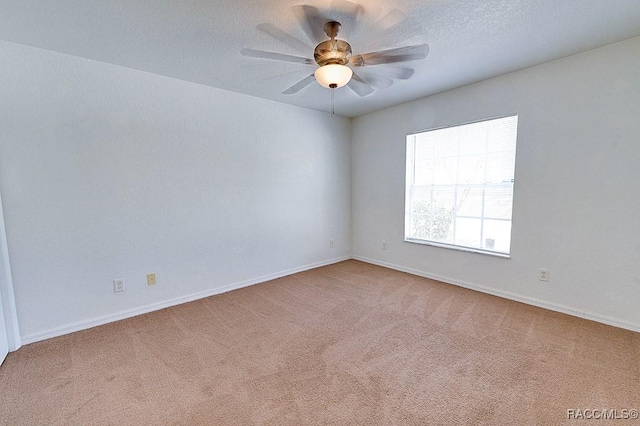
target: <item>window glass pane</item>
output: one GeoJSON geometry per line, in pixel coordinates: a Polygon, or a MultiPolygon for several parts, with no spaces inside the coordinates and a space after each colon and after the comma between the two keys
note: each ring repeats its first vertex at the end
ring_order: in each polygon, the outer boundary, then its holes
{"type": "Polygon", "coordinates": [[[483,195],[483,188],[457,187],[457,215],[462,216],[482,217],[483,195]]]}
{"type": "Polygon", "coordinates": [[[438,185],[446,185],[455,184],[457,180],[457,157],[449,157],[447,158],[439,158],[435,159],[434,164],[434,173],[433,184],[438,185]]]}
{"type": "Polygon", "coordinates": [[[458,217],[455,222],[455,244],[467,247],[479,247],[480,245],[482,219],[464,218],[458,217]]]}
{"type": "Polygon", "coordinates": [[[439,157],[458,156],[458,136],[459,132],[457,128],[451,127],[452,128],[439,129],[433,140],[434,148],[433,156],[437,158],[439,157]]]}
{"type": "Polygon", "coordinates": [[[411,237],[414,238],[427,239],[431,239],[431,228],[429,219],[428,208],[429,204],[423,201],[417,201],[414,205],[413,210],[411,228],[411,237]]]}
{"type": "Polygon", "coordinates": [[[485,177],[485,155],[474,155],[470,156],[459,157],[459,169],[458,184],[480,184],[484,183],[485,177]]]}
{"type": "Polygon", "coordinates": [[[511,221],[484,220],[484,240],[485,246],[484,248],[504,253],[508,253],[510,249],[511,229],[511,221]],[[493,248],[487,247],[487,243],[493,244],[493,248]]]}
{"type": "Polygon", "coordinates": [[[431,191],[431,187],[417,186],[411,187],[411,198],[412,204],[418,202],[423,202],[430,203],[431,191]]]}
{"type": "Polygon", "coordinates": [[[517,130],[518,116],[512,116],[496,120],[488,121],[487,152],[508,151],[515,151],[517,130]]]}
{"type": "Polygon", "coordinates": [[[517,116],[503,118],[433,130],[407,136],[407,189],[405,237],[412,241],[421,240],[497,253],[510,253],[510,243],[517,128],[517,116]]]}
{"type": "Polygon", "coordinates": [[[513,181],[514,175],[514,154],[511,152],[502,152],[504,153],[487,154],[487,176],[486,183],[509,183],[513,181]]]}
{"type": "Polygon", "coordinates": [[[410,194],[411,200],[411,204],[410,209],[411,213],[411,221],[410,236],[413,238],[431,239],[430,226],[430,216],[429,211],[431,203],[431,189],[422,187],[413,187],[410,194]]]}
{"type": "Polygon", "coordinates": [[[437,190],[432,192],[430,188],[413,188],[411,196],[411,217],[410,238],[421,238],[443,242],[452,238],[454,191],[450,190],[441,191],[437,190]]]}
{"type": "Polygon", "coordinates": [[[433,187],[433,204],[439,208],[443,208],[449,211],[453,211],[455,207],[455,195],[456,191],[454,187],[446,189],[439,189],[438,187],[433,187]]]}
{"type": "Polygon", "coordinates": [[[488,218],[511,219],[512,209],[512,202],[513,198],[512,191],[512,187],[506,188],[487,188],[485,191],[485,205],[484,216],[488,218]]]}
{"type": "Polygon", "coordinates": [[[416,147],[421,147],[421,149],[428,149],[428,155],[434,155],[433,148],[435,142],[438,138],[438,135],[433,132],[422,132],[414,135],[416,143],[416,147]]]}
{"type": "Polygon", "coordinates": [[[452,237],[452,228],[454,215],[455,199],[455,189],[433,189],[433,201],[431,207],[430,214],[432,230],[432,239],[435,241],[444,242],[450,240],[452,237]]]}
{"type": "Polygon", "coordinates": [[[433,180],[434,168],[433,160],[426,155],[425,150],[416,150],[415,157],[415,185],[429,185],[433,184],[433,180]]]}
{"type": "Polygon", "coordinates": [[[481,153],[484,154],[486,150],[487,138],[487,126],[483,123],[474,123],[469,125],[461,126],[460,129],[459,154],[462,156],[472,154],[477,154],[481,153]]]}

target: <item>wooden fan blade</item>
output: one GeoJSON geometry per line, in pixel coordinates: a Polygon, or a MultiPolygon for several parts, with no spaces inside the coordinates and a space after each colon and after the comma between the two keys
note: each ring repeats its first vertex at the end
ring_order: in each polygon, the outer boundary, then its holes
{"type": "Polygon", "coordinates": [[[257,29],[271,36],[277,40],[296,50],[303,52],[308,52],[312,51],[312,47],[308,45],[287,33],[276,27],[268,23],[258,24],[257,29]]]}
{"type": "Polygon", "coordinates": [[[314,61],[312,59],[296,56],[254,49],[243,48],[240,53],[244,56],[265,59],[297,63],[313,65],[314,61]]]}
{"type": "Polygon", "coordinates": [[[429,48],[428,43],[417,45],[407,46],[380,51],[366,53],[353,56],[350,61],[355,67],[362,66],[375,65],[410,61],[424,59],[428,56],[429,48]]]}
{"type": "Polygon", "coordinates": [[[322,22],[322,18],[317,8],[309,5],[297,5],[292,7],[292,10],[295,16],[298,20],[302,29],[312,43],[316,44],[326,39],[327,38],[323,30],[324,24],[326,22],[322,22]]]}
{"type": "Polygon", "coordinates": [[[298,92],[302,89],[306,87],[315,81],[315,77],[313,73],[282,92],[284,95],[294,94],[298,92]]]}
{"type": "Polygon", "coordinates": [[[373,87],[366,82],[359,76],[354,72],[353,75],[347,86],[352,90],[358,95],[362,97],[369,95],[375,91],[373,87]]]}

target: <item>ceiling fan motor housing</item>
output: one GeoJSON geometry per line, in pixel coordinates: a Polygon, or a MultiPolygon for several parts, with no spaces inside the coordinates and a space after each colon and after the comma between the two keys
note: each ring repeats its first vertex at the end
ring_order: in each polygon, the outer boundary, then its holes
{"type": "Polygon", "coordinates": [[[328,64],[335,64],[344,65],[348,64],[352,54],[351,46],[346,41],[335,39],[319,43],[316,47],[314,53],[314,57],[316,62],[320,67],[328,64]]]}
{"type": "Polygon", "coordinates": [[[325,33],[332,39],[319,43],[314,50],[314,59],[319,66],[334,64],[344,65],[348,64],[352,54],[352,50],[350,44],[345,41],[336,39],[336,37],[341,27],[341,23],[334,21],[330,21],[325,24],[324,29],[325,33]]]}

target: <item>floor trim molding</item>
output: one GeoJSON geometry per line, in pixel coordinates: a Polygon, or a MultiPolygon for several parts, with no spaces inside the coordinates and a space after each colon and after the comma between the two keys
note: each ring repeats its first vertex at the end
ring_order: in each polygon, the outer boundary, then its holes
{"type": "Polygon", "coordinates": [[[630,323],[613,318],[585,311],[575,309],[564,305],[546,302],[538,299],[528,297],[505,291],[498,290],[451,278],[425,272],[418,270],[386,262],[359,256],[352,256],[352,259],[376,265],[422,277],[427,278],[480,292],[523,303],[589,320],[636,332],[640,332],[640,325],[630,323]]]}
{"type": "Polygon", "coordinates": [[[22,343],[23,345],[40,341],[68,334],[144,314],[223,293],[273,280],[282,277],[351,259],[350,255],[314,263],[271,274],[266,275],[201,292],[191,294],[160,302],[154,303],[123,311],[90,319],[86,321],[77,322],[38,333],[22,336],[22,343]]]}
{"type": "Polygon", "coordinates": [[[344,256],[299,267],[235,283],[205,291],[191,294],[176,298],[90,319],[86,321],[76,322],[39,333],[23,336],[21,340],[23,345],[40,341],[68,334],[159,310],[238,289],[258,284],[282,277],[352,259],[372,264],[461,287],[554,311],[640,333],[640,326],[613,318],[576,309],[570,307],[491,288],[398,265],[361,256],[344,256]]]}

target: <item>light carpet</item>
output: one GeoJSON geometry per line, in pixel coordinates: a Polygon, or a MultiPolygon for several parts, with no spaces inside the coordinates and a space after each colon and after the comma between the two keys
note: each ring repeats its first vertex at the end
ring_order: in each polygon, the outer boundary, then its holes
{"type": "Polygon", "coordinates": [[[495,425],[575,423],[569,410],[616,410],[621,417],[625,410],[640,409],[640,334],[631,332],[352,260],[300,273],[235,291],[26,346],[10,354],[0,369],[0,425],[56,424],[323,425],[495,425]]]}

